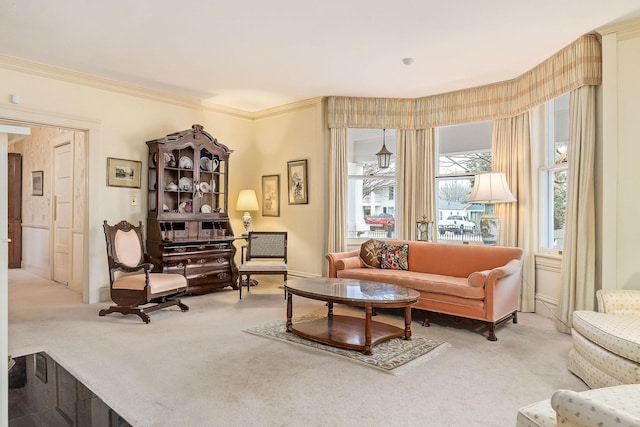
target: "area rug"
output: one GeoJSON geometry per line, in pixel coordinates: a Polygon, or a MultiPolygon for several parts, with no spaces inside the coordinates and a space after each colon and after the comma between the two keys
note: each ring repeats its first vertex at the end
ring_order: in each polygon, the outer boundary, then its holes
{"type": "MultiPolygon", "coordinates": [[[[449,344],[422,337],[412,337],[411,341],[400,338],[391,339],[374,346],[372,355],[365,355],[361,352],[353,350],[343,349],[308,340],[286,332],[286,321],[275,321],[260,326],[247,329],[243,332],[274,339],[315,349],[336,355],[394,375],[401,375],[409,368],[433,358],[446,348],[449,344]]],[[[295,319],[293,323],[298,323],[316,319],[324,315],[314,314],[295,319]]]]}

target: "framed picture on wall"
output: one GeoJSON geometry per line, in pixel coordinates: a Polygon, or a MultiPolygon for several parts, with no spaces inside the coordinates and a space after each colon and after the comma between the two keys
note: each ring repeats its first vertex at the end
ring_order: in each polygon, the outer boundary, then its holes
{"type": "Polygon", "coordinates": [[[306,159],[287,162],[288,168],[288,204],[308,204],[307,161],[306,159]]]}
{"type": "Polygon", "coordinates": [[[280,217],[280,175],[266,175],[262,177],[262,216],[267,216],[280,217]]]}
{"type": "Polygon", "coordinates": [[[43,196],[43,182],[44,178],[43,176],[44,172],[42,171],[32,171],[32,195],[35,196],[43,196]]]}
{"type": "Polygon", "coordinates": [[[141,187],[141,167],[142,163],[138,161],[114,158],[107,158],[107,185],[110,186],[120,187],[139,188],[141,187]]]}

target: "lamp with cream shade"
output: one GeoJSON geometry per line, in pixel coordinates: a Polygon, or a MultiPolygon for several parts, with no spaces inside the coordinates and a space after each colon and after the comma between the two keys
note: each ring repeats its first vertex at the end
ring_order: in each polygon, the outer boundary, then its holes
{"type": "Polygon", "coordinates": [[[514,202],[516,201],[507,184],[505,174],[501,172],[489,172],[476,175],[474,185],[470,196],[468,202],[483,203],[488,205],[489,211],[480,218],[480,227],[484,244],[489,245],[496,245],[499,236],[500,228],[500,219],[495,213],[495,203],[514,202]]]}
{"type": "Polygon", "coordinates": [[[252,222],[250,211],[255,211],[259,210],[259,207],[256,194],[253,189],[242,189],[239,194],[236,206],[236,210],[240,211],[244,211],[243,218],[243,224],[245,229],[245,233],[248,233],[250,227],[252,222]]]}

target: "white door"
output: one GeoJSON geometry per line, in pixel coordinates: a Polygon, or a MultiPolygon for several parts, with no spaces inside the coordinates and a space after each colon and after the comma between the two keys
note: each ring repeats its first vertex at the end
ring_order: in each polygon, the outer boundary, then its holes
{"type": "Polygon", "coordinates": [[[65,141],[55,141],[63,144],[54,146],[53,167],[54,190],[53,195],[53,249],[53,280],[60,283],[67,285],[70,279],[72,246],[72,213],[73,165],[73,154],[71,141],[72,135],[65,141]]]}

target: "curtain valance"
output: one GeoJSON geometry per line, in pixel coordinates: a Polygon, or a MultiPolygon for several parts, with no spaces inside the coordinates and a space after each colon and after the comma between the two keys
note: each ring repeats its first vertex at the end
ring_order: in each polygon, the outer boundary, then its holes
{"type": "Polygon", "coordinates": [[[328,97],[328,124],[330,128],[376,128],[419,129],[486,120],[492,120],[515,116],[562,94],[586,85],[600,85],[602,77],[601,64],[602,60],[600,41],[593,35],[586,35],[577,40],[528,72],[513,80],[442,94],[414,99],[396,98],[328,97]]]}

